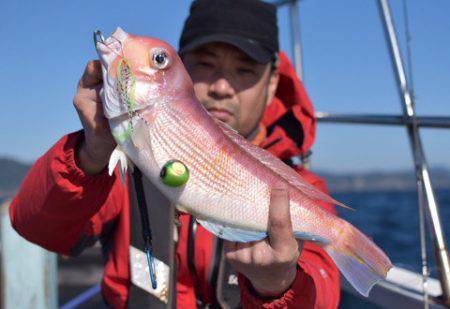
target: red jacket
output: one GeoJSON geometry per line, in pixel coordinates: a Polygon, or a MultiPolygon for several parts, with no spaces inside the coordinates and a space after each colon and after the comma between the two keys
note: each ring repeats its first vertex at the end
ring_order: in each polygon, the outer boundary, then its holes
{"type": "MultiPolygon", "coordinates": [[[[77,167],[74,158],[75,151],[83,137],[82,131],[65,136],[34,164],[10,206],[10,215],[13,227],[25,238],[49,250],[66,255],[74,255],[106,234],[112,235],[112,245],[106,265],[102,285],[102,292],[108,303],[119,308],[126,306],[130,281],[129,258],[130,231],[129,222],[129,199],[127,190],[120,182],[116,173],[112,178],[105,172],[95,176],[88,176],[77,167]]],[[[314,141],[315,127],[311,104],[287,59],[282,53],[280,70],[281,78],[277,96],[267,109],[263,121],[267,134],[261,145],[279,157],[286,160],[293,156],[305,153],[314,141]],[[303,135],[301,140],[296,136],[300,132],[293,132],[292,124],[286,125],[292,117],[302,128],[303,135]]],[[[339,274],[337,268],[323,249],[311,243],[305,243],[303,250],[298,262],[299,267],[296,278],[290,289],[277,299],[260,299],[251,292],[249,283],[245,277],[240,276],[241,300],[244,307],[280,308],[336,308],[339,301],[339,274]]],[[[177,251],[178,269],[177,294],[177,303],[180,308],[195,308],[195,295],[193,278],[189,270],[186,254],[189,216],[183,213],[180,218],[182,222],[177,251]]],[[[195,259],[196,269],[205,302],[209,303],[215,296],[212,288],[206,285],[212,249],[213,235],[199,226],[195,243],[195,259]]],[[[324,182],[307,170],[299,168],[298,173],[321,190],[326,191],[324,182]]],[[[333,206],[324,204],[322,205],[334,213],[333,206]]]]}

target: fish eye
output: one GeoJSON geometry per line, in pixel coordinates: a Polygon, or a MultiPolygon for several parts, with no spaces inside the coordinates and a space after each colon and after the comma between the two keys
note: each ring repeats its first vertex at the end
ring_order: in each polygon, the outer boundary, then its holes
{"type": "Polygon", "coordinates": [[[159,69],[166,69],[170,64],[170,58],[167,51],[163,48],[156,48],[151,50],[151,63],[154,68],[159,69]]]}

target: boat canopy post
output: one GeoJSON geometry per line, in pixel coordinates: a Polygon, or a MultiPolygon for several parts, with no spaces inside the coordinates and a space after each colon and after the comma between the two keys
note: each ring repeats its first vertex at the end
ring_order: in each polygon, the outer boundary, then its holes
{"type": "Polygon", "coordinates": [[[304,77],[303,72],[303,67],[302,56],[301,43],[299,23],[298,4],[298,0],[292,0],[289,8],[290,12],[291,34],[291,38],[293,45],[293,52],[295,69],[298,76],[302,81],[304,77]]]}
{"type": "Polygon", "coordinates": [[[427,164],[422,145],[418,129],[418,121],[415,113],[414,102],[409,89],[397,39],[396,34],[387,0],[379,0],[379,6],[385,31],[386,39],[390,48],[390,52],[394,70],[398,85],[399,92],[402,102],[404,118],[409,120],[407,127],[409,137],[412,149],[418,184],[422,183],[422,191],[425,195],[427,209],[431,225],[430,230],[435,247],[436,263],[438,267],[439,277],[443,294],[442,297],[446,304],[450,303],[450,270],[449,259],[439,214],[438,207],[432,187],[427,164]]]}
{"type": "Polygon", "coordinates": [[[294,59],[294,65],[297,76],[303,81],[304,75],[303,69],[302,54],[301,43],[299,23],[298,4],[298,0],[280,0],[273,3],[278,7],[280,7],[285,5],[289,5],[290,23],[290,30],[292,45],[292,50],[294,59]]]}

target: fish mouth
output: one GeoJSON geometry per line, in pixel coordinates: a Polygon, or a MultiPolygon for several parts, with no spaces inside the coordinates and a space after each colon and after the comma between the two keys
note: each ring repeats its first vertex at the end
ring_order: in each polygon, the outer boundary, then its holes
{"type": "Polygon", "coordinates": [[[128,38],[128,34],[119,27],[110,36],[105,39],[101,31],[98,30],[94,32],[94,39],[95,45],[100,56],[107,54],[113,54],[120,57],[123,53],[123,42],[128,38]]]}
{"type": "Polygon", "coordinates": [[[97,46],[98,50],[104,53],[111,53],[111,52],[115,54],[120,55],[122,50],[122,45],[121,41],[113,36],[109,36],[106,40],[97,42],[97,46]]]}

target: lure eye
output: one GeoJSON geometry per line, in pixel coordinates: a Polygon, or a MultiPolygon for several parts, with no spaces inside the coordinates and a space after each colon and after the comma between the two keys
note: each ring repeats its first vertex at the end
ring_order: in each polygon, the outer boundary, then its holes
{"type": "Polygon", "coordinates": [[[160,175],[162,182],[168,186],[174,187],[178,187],[184,185],[188,181],[189,177],[189,171],[187,167],[180,161],[176,160],[170,160],[165,164],[161,170],[160,175]]]}
{"type": "Polygon", "coordinates": [[[166,69],[170,64],[170,58],[167,51],[163,48],[156,48],[151,51],[151,63],[154,68],[159,69],[166,69]]]}

